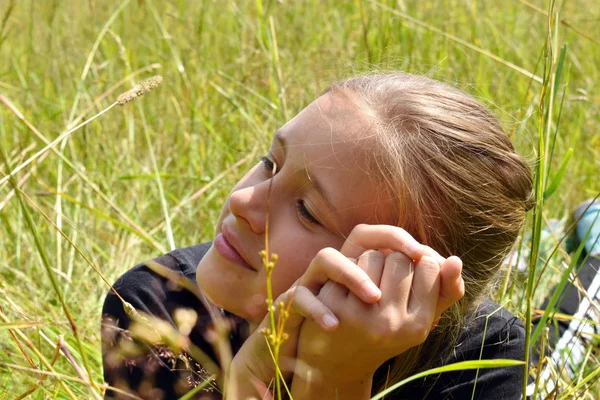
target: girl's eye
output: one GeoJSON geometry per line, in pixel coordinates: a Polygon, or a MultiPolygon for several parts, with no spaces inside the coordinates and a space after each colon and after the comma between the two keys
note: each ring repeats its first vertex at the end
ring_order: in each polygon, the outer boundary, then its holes
{"type": "Polygon", "coordinates": [[[303,200],[298,200],[296,203],[296,207],[298,212],[305,221],[310,224],[320,225],[320,223],[311,213],[307,208],[303,200]]]}
{"type": "Polygon", "coordinates": [[[275,175],[277,171],[277,166],[275,162],[268,157],[267,156],[263,156],[262,158],[261,156],[261,161],[266,172],[271,175],[275,175]]]}

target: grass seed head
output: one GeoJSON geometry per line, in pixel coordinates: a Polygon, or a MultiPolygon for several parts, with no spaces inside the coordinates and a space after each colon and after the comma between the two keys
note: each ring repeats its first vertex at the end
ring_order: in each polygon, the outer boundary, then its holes
{"type": "Polygon", "coordinates": [[[142,96],[158,86],[162,83],[162,76],[156,75],[140,82],[131,89],[125,92],[118,96],[117,101],[118,105],[123,105],[130,102],[135,99],[142,96]]]}

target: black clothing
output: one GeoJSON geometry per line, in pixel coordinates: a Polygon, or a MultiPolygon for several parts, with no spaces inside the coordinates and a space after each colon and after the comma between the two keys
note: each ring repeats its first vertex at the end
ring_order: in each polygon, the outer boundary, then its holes
{"type": "MultiPolygon", "coordinates": [[[[103,309],[103,357],[105,381],[118,388],[128,388],[143,398],[176,398],[202,382],[209,375],[189,357],[178,357],[166,348],[155,348],[142,355],[119,357],[120,344],[134,344],[125,331],[130,327],[131,319],[123,307],[122,301],[111,291],[105,301],[103,309]],[[186,364],[196,368],[184,368],[186,364]],[[144,389],[143,381],[149,382],[144,389]]],[[[202,303],[196,296],[163,277],[156,274],[143,263],[123,275],[114,285],[114,289],[137,310],[156,316],[174,325],[173,316],[175,309],[180,307],[192,309],[199,313],[198,319],[189,336],[192,342],[217,362],[215,353],[210,343],[210,318],[202,303]]],[[[524,367],[514,367],[474,370],[458,371],[414,381],[385,398],[390,399],[470,399],[473,394],[475,399],[517,399],[521,397],[521,386],[524,367]]],[[[467,360],[490,359],[524,359],[525,330],[521,321],[496,304],[486,300],[475,312],[462,331],[452,354],[443,364],[467,360]]],[[[195,283],[196,267],[210,246],[210,243],[177,250],[154,260],[160,264],[195,283]]],[[[225,313],[232,323],[231,342],[233,354],[239,349],[249,334],[248,323],[239,317],[225,313]]],[[[202,391],[196,398],[217,399],[221,398],[217,388],[202,391]]],[[[385,380],[386,368],[379,368],[373,381],[385,380]]],[[[118,398],[118,394],[108,390],[107,397],[113,396],[118,398]]]]}

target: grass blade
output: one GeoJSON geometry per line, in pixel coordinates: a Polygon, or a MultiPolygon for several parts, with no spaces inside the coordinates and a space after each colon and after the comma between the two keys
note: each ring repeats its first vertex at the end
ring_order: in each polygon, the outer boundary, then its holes
{"type": "Polygon", "coordinates": [[[564,157],[560,167],[555,176],[550,183],[546,188],[543,196],[545,201],[552,196],[559,186],[566,172],[568,165],[573,154],[573,148],[570,148],[564,157]]]}
{"type": "Polygon", "coordinates": [[[416,374],[397,383],[373,397],[370,400],[378,400],[393,392],[393,391],[410,382],[427,376],[441,374],[441,373],[466,370],[508,367],[524,365],[523,361],[504,359],[497,359],[493,360],[463,361],[432,369],[416,374]]]}

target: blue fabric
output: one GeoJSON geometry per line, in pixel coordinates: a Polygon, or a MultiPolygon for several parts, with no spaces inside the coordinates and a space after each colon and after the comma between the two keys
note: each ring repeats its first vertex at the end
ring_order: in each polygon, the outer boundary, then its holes
{"type": "Polygon", "coordinates": [[[574,214],[574,218],[578,221],[575,228],[575,236],[579,244],[585,239],[584,250],[589,255],[600,255],[600,200],[593,201],[589,200],[578,207],[574,214]]]}

